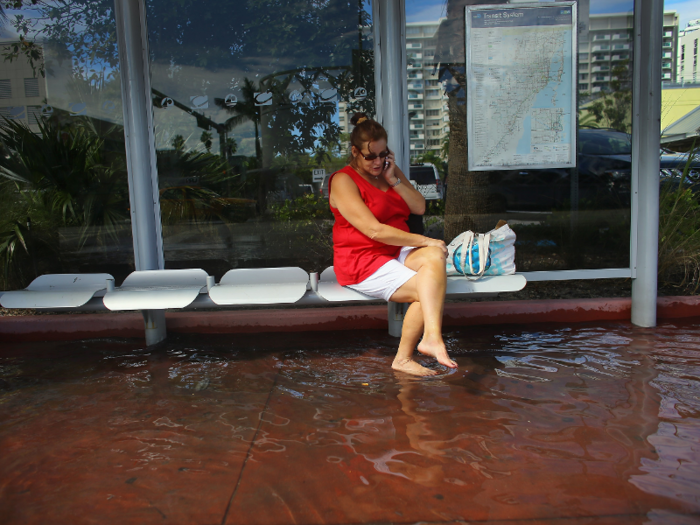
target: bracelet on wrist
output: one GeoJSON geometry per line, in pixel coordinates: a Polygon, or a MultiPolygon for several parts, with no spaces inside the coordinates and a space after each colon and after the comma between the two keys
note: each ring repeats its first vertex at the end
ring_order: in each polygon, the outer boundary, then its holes
{"type": "Polygon", "coordinates": [[[397,186],[401,183],[401,179],[399,178],[397,178],[396,182],[392,184],[390,184],[388,185],[392,188],[395,188],[397,186]]]}

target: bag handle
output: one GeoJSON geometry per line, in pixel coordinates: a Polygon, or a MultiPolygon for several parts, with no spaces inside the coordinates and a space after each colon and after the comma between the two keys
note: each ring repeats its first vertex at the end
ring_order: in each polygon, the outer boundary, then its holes
{"type": "MultiPolygon", "coordinates": [[[[466,269],[465,263],[466,264],[467,253],[471,250],[474,234],[472,231],[466,231],[462,240],[461,246],[460,261],[460,268],[462,269],[462,273],[466,278],[467,274],[466,269]]],[[[470,268],[471,266],[471,256],[470,258],[470,268]]]]}
{"type": "Polygon", "coordinates": [[[463,275],[470,280],[477,280],[483,277],[486,270],[486,266],[490,241],[490,233],[482,234],[478,234],[479,261],[480,265],[478,273],[474,271],[473,264],[472,252],[474,241],[474,234],[470,232],[467,249],[466,253],[464,243],[462,245],[462,251],[460,259],[461,268],[463,269],[463,275]],[[468,252],[469,264],[469,270],[474,275],[470,276],[464,271],[467,257],[468,252]]]}

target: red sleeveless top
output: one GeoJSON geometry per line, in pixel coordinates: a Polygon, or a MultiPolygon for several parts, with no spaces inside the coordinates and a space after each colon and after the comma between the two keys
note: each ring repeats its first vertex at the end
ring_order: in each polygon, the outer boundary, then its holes
{"type": "MultiPolygon", "coordinates": [[[[357,284],[369,277],[378,269],[387,262],[398,257],[401,247],[388,245],[371,239],[350,224],[341,214],[337,208],[329,206],[335,218],[333,230],[334,258],[334,269],[339,285],[357,284]]],[[[360,175],[349,165],[339,171],[349,175],[358,187],[363,201],[380,223],[408,232],[407,220],[411,210],[404,200],[391,187],[385,192],[373,186],[360,175]]],[[[332,181],[335,172],[329,180],[329,201],[332,181]]]]}

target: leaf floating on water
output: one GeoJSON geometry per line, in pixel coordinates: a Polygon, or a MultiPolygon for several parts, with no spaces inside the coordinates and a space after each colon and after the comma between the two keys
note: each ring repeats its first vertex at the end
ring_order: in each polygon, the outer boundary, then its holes
{"type": "Polygon", "coordinates": [[[209,386],[210,382],[209,378],[206,378],[196,383],[195,387],[195,391],[200,391],[204,390],[209,386]]]}

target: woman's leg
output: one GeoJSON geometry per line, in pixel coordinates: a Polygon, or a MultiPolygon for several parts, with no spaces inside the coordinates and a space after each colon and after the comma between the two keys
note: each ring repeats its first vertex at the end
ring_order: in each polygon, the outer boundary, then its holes
{"type": "Polygon", "coordinates": [[[438,372],[424,367],[412,359],[413,353],[423,334],[423,315],[420,302],[413,302],[409,307],[404,317],[402,332],[399,347],[395,358],[392,364],[393,369],[415,375],[433,375],[438,372]]]}
{"type": "Polygon", "coordinates": [[[417,302],[421,305],[414,309],[413,315],[409,318],[410,308],[404,320],[404,331],[408,329],[406,344],[399,346],[405,348],[415,336],[416,331],[423,330],[423,339],[418,345],[418,350],[422,353],[433,357],[440,363],[451,368],[456,368],[457,364],[449,358],[442,336],[442,321],[446,284],[446,275],[445,256],[442,249],[435,247],[417,248],[406,257],[405,265],[418,273],[392,295],[391,300],[397,302],[417,302]],[[422,312],[422,320],[418,323],[418,316],[422,312]]]}

